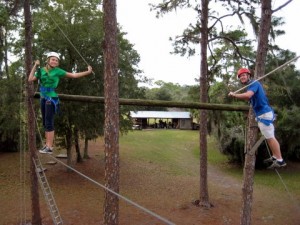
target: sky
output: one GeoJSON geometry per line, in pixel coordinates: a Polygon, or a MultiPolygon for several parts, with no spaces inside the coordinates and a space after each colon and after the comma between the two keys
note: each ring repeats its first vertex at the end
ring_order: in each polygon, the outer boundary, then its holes
{"type": "MultiPolygon", "coordinates": [[[[200,71],[200,58],[199,54],[190,58],[184,57],[177,55],[169,54],[173,50],[172,43],[168,38],[181,34],[183,30],[187,27],[189,23],[195,21],[197,15],[192,11],[179,9],[175,12],[168,13],[161,18],[157,19],[154,11],[150,12],[149,3],[159,3],[163,0],[117,0],[117,19],[124,32],[128,33],[125,37],[133,44],[135,49],[141,57],[139,68],[144,71],[143,75],[156,81],[161,80],[165,82],[170,82],[181,85],[194,85],[199,83],[194,80],[199,77],[200,71]]],[[[273,15],[284,17],[286,24],[280,28],[286,31],[285,36],[275,41],[281,48],[288,49],[300,56],[300,46],[298,43],[297,29],[299,25],[297,24],[300,18],[299,10],[300,8],[300,0],[294,0],[290,4],[280,11],[277,12],[273,15]]],[[[280,4],[287,0],[273,0],[273,9],[280,4]]],[[[297,68],[300,68],[300,59],[296,61],[297,68]]]]}

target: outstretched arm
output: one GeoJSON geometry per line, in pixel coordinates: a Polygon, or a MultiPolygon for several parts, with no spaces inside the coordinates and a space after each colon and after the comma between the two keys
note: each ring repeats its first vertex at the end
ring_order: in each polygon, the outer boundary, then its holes
{"type": "Polygon", "coordinates": [[[37,80],[37,77],[34,76],[34,74],[37,68],[40,64],[40,61],[38,60],[36,60],[34,65],[29,75],[28,80],[30,82],[37,80]]]}
{"type": "Polygon", "coordinates": [[[83,72],[73,73],[68,72],[66,73],[66,77],[71,78],[79,78],[85,76],[86,76],[92,73],[92,67],[90,66],[88,66],[88,70],[83,72]]]}
{"type": "Polygon", "coordinates": [[[231,92],[227,95],[234,97],[238,99],[247,100],[249,100],[254,94],[254,92],[252,91],[247,91],[247,92],[239,94],[232,92],[231,92]]]}

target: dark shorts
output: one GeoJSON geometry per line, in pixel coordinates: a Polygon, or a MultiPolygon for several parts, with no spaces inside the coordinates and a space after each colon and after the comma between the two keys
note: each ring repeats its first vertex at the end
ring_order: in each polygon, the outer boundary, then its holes
{"type": "MultiPolygon", "coordinates": [[[[41,107],[42,117],[43,126],[45,130],[45,131],[49,132],[54,131],[54,116],[56,112],[56,107],[57,107],[53,101],[45,99],[46,98],[41,98],[40,102],[41,107]]],[[[55,99],[55,98],[53,99],[58,100],[57,98],[55,99]]]]}

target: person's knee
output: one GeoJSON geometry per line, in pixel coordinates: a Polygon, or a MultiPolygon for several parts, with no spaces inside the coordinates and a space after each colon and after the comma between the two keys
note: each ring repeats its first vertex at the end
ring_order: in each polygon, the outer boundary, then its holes
{"type": "Polygon", "coordinates": [[[45,127],[45,131],[47,132],[51,132],[55,130],[54,129],[53,127],[45,127]]]}
{"type": "Polygon", "coordinates": [[[52,123],[46,123],[45,126],[45,131],[48,132],[54,131],[54,124],[52,123]]]}

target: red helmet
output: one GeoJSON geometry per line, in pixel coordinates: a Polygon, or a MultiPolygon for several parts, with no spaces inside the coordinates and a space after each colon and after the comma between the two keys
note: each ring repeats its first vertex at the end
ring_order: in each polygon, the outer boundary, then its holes
{"type": "Polygon", "coordinates": [[[244,73],[247,73],[251,75],[251,73],[249,69],[245,68],[240,68],[242,69],[239,69],[237,73],[237,75],[238,79],[240,75],[244,73]]]}

